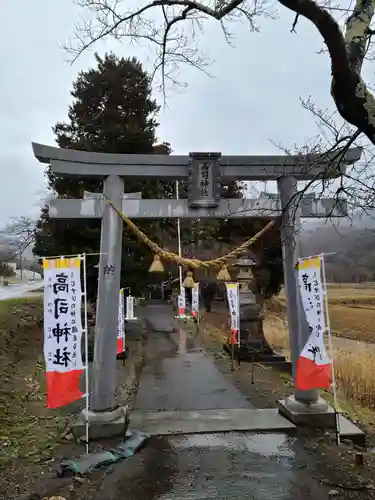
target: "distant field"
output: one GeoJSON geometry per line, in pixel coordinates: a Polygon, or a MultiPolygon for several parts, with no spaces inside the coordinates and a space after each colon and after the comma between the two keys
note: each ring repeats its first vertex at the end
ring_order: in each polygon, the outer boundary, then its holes
{"type": "MultiPolygon", "coordinates": [[[[375,283],[370,283],[362,284],[328,284],[329,313],[332,333],[338,336],[369,342],[375,342],[375,283]]],[[[282,309],[285,309],[286,302],[283,290],[276,300],[280,305],[282,309]]]]}
{"type": "MultiPolygon", "coordinates": [[[[351,408],[353,403],[375,411],[375,283],[343,285],[328,284],[329,313],[331,328],[333,335],[333,354],[335,362],[335,369],[340,397],[344,398],[345,405],[351,408]]],[[[289,356],[289,334],[286,320],[285,309],[286,303],[285,296],[282,292],[280,296],[270,301],[268,315],[267,313],[264,328],[267,339],[273,347],[289,356]]],[[[371,421],[373,421],[373,414],[371,413],[371,421]]]]}

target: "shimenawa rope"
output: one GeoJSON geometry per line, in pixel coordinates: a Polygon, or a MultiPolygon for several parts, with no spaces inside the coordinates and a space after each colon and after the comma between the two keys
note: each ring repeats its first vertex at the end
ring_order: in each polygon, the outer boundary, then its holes
{"type": "Polygon", "coordinates": [[[148,246],[152,252],[161,258],[168,261],[174,262],[180,265],[193,268],[204,268],[219,267],[225,265],[228,261],[237,257],[240,255],[265,234],[270,228],[274,226],[276,222],[275,220],[271,221],[255,235],[250,238],[241,245],[225,255],[212,260],[203,261],[198,259],[190,259],[183,257],[171,252],[166,251],[150,239],[121,211],[117,208],[111,200],[105,198],[105,200],[125,222],[129,229],[138,240],[148,246]]]}

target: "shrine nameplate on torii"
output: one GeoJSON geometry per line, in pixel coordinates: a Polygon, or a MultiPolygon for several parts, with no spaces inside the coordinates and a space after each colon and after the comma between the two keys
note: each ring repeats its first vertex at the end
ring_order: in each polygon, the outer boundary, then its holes
{"type": "MultiPolygon", "coordinates": [[[[315,199],[310,196],[299,198],[296,181],[319,180],[338,177],[344,173],[347,167],[360,159],[361,150],[357,148],[349,149],[343,156],[333,152],[327,155],[291,156],[223,156],[219,153],[191,153],[185,156],[165,155],[111,154],[67,150],[33,143],[34,154],[40,162],[50,164],[53,172],[63,176],[95,177],[104,179],[103,195],[93,194],[79,200],[65,199],[50,200],[50,216],[54,218],[74,219],[79,218],[102,218],[102,223],[94,361],[94,385],[91,400],[92,410],[101,412],[111,409],[115,403],[116,371],[116,338],[123,221],[103,198],[109,199],[131,219],[144,218],[220,218],[259,217],[272,218],[282,215],[281,233],[283,254],[284,280],[288,303],[288,318],[292,359],[294,368],[300,351],[308,336],[308,328],[300,313],[295,266],[300,253],[296,233],[300,217],[341,217],[346,215],[346,200],[315,199]],[[176,181],[188,181],[188,199],[142,199],[138,196],[124,195],[124,181],[126,177],[135,179],[176,181]],[[255,199],[220,199],[220,180],[251,181],[277,181],[279,196],[255,199]],[[115,270],[111,276],[104,275],[104,269],[109,267],[115,270]],[[340,157],[340,165],[335,165],[335,158],[340,157]]],[[[295,400],[302,405],[308,404],[310,409],[317,400],[316,391],[295,391],[295,400]]]]}

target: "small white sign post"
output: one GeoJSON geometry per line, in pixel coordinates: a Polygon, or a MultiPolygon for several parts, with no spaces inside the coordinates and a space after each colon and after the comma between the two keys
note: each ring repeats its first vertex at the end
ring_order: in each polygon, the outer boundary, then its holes
{"type": "Polygon", "coordinates": [[[126,298],[126,320],[128,321],[137,320],[137,319],[134,315],[134,297],[130,295],[129,294],[126,298]]]}
{"type": "Polygon", "coordinates": [[[199,307],[199,284],[197,281],[194,286],[192,290],[192,315],[195,320],[196,320],[198,324],[200,320],[199,307]]]}
{"type": "Polygon", "coordinates": [[[183,286],[181,286],[180,291],[180,293],[178,297],[178,314],[177,318],[181,319],[185,319],[186,317],[186,302],[185,287],[183,286]]]}
{"type": "Polygon", "coordinates": [[[229,342],[228,342],[231,346],[231,354],[232,370],[234,370],[234,346],[237,345],[238,350],[240,347],[240,318],[239,295],[239,283],[226,283],[227,294],[230,316],[230,320],[231,324],[230,329],[229,342]]]}

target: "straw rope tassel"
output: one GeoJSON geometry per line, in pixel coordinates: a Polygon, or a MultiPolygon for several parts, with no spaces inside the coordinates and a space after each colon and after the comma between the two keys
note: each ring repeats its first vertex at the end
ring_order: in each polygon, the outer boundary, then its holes
{"type": "Polygon", "coordinates": [[[164,272],[164,267],[161,261],[160,262],[160,258],[157,254],[156,256],[155,254],[154,259],[149,269],[149,272],[164,272]]]}
{"type": "Polygon", "coordinates": [[[224,265],[220,270],[218,274],[217,275],[217,280],[220,281],[231,281],[231,277],[229,273],[226,265],[224,265]]]}
{"type": "Polygon", "coordinates": [[[191,271],[188,271],[186,276],[183,282],[183,286],[186,288],[194,288],[195,284],[193,276],[191,271]]]}

